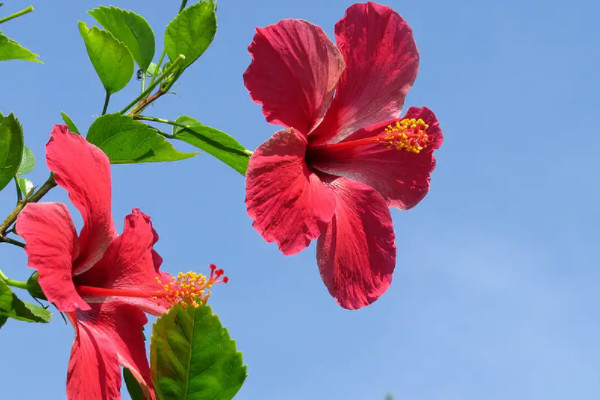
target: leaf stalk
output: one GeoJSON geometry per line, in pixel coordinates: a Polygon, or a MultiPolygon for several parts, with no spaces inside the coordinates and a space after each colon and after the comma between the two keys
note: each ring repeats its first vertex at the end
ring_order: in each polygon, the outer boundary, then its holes
{"type": "Polygon", "coordinates": [[[27,282],[20,281],[9,279],[0,269],[0,277],[7,285],[23,289],[27,289],[27,282]]]}
{"type": "Polygon", "coordinates": [[[34,7],[32,6],[27,7],[27,8],[10,15],[1,19],[0,20],[0,24],[11,20],[31,12],[34,11],[34,7]]]}

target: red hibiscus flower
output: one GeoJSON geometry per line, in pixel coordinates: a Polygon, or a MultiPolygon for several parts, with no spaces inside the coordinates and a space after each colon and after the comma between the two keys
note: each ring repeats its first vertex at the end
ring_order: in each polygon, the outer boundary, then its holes
{"type": "Polygon", "coordinates": [[[254,226],[266,241],[275,242],[286,256],[301,251],[314,239],[318,238],[317,260],[322,278],[330,293],[343,308],[356,309],[374,302],[390,285],[396,257],[393,227],[388,205],[405,210],[415,206],[427,193],[431,173],[436,163],[432,152],[442,144],[442,135],[435,115],[427,108],[410,108],[402,118],[397,118],[405,98],[417,75],[419,55],[409,25],[391,8],[370,2],[352,5],[335,27],[337,47],[319,27],[302,20],[285,20],[265,28],[259,28],[249,49],[253,60],[243,78],[254,102],[260,103],[268,121],[288,128],[276,133],[256,150],[250,160],[246,178],[246,205],[254,226]]]}
{"type": "Polygon", "coordinates": [[[68,132],[66,126],[55,126],[47,146],[47,166],[54,172],[57,184],[67,190],[70,198],[82,215],[84,226],[78,236],[67,207],[61,203],[31,203],[24,208],[17,220],[17,231],[26,241],[25,249],[29,259],[28,266],[38,270],[40,285],[49,300],[68,316],[76,331],[76,336],[72,349],[67,378],[67,397],[72,400],[107,400],[120,399],[121,374],[120,366],[129,368],[144,390],[146,398],[155,399],[145,348],[142,327],[147,321],[144,310],[158,316],[175,303],[196,306],[205,301],[208,295],[204,290],[212,284],[226,279],[220,277],[223,271],[211,266],[213,271],[209,279],[193,273],[181,274],[175,279],[159,270],[162,259],[152,248],[158,238],[148,216],[136,209],[126,217],[123,233],[117,236],[111,213],[111,188],[109,160],[101,150],[89,143],[81,136],[68,132]],[[183,285],[187,293],[179,290],[183,285]]]}

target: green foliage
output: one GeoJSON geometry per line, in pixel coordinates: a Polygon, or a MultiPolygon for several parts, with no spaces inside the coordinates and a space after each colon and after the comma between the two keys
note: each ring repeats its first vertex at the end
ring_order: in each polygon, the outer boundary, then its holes
{"type": "Polygon", "coordinates": [[[25,174],[31,172],[34,168],[36,163],[36,159],[32,151],[27,147],[23,145],[22,158],[17,173],[20,174],[25,174]]]}
{"type": "Polygon", "coordinates": [[[170,60],[174,61],[181,53],[186,57],[182,69],[192,64],[196,59],[200,57],[209,46],[214,38],[217,29],[215,12],[216,6],[212,0],[204,0],[182,11],[168,26],[165,33],[164,42],[166,50],[170,60]]]}
{"type": "Polygon", "coordinates": [[[131,372],[128,368],[123,368],[123,375],[126,386],[129,394],[132,400],[144,400],[144,395],[142,390],[139,384],[131,372]]]}
{"type": "Polygon", "coordinates": [[[88,55],[107,93],[112,94],[119,91],[124,88],[131,79],[134,71],[134,63],[132,54],[124,44],[107,31],[101,30],[96,27],[88,28],[84,22],[79,22],[79,31],[84,40],[88,55]]]}
{"type": "Polygon", "coordinates": [[[154,324],[151,347],[151,357],[152,375],[156,391],[162,400],[230,400],[238,392],[247,376],[241,353],[237,352],[235,341],[231,340],[227,331],[221,324],[217,316],[212,314],[209,306],[203,306],[198,308],[175,306],[154,324]]]}
{"type": "Polygon", "coordinates": [[[18,186],[20,191],[25,195],[29,195],[32,190],[34,189],[34,186],[31,180],[24,178],[20,177],[18,178],[17,179],[17,184],[18,186]]]}
{"type": "Polygon", "coordinates": [[[117,39],[124,43],[130,51],[142,71],[146,72],[154,56],[155,50],[155,39],[152,29],[146,20],[141,16],[131,11],[128,11],[114,7],[106,7],[103,6],[87,12],[100,24],[117,39]]]}
{"type": "Polygon", "coordinates": [[[72,120],[66,113],[62,112],[61,111],[61,115],[63,120],[67,126],[69,131],[77,134],[81,134],[80,133],[74,122],[72,120]]]}
{"type": "Polygon", "coordinates": [[[13,178],[17,173],[22,160],[24,146],[22,128],[20,124],[12,113],[8,116],[3,118],[0,122],[0,190],[4,188],[13,178]]]}
{"type": "Polygon", "coordinates": [[[29,278],[26,283],[27,283],[27,289],[29,293],[32,297],[40,299],[47,300],[47,299],[39,284],[38,280],[39,276],[37,271],[35,271],[29,278]]]}
{"type": "Polygon", "coordinates": [[[9,317],[1,316],[0,317],[0,328],[2,328],[6,322],[8,318],[9,317]]]}
{"type": "Polygon", "coordinates": [[[51,314],[47,309],[21,300],[11,291],[9,286],[0,278],[0,316],[12,318],[28,322],[41,322],[46,323],[51,321],[51,314]]]}
{"type": "Polygon", "coordinates": [[[11,60],[21,60],[34,62],[41,63],[38,59],[38,55],[33,53],[16,42],[8,37],[4,35],[0,32],[0,61],[11,60]]]}
{"type": "Polygon", "coordinates": [[[179,124],[185,125],[187,128],[176,126],[173,129],[173,135],[178,139],[186,142],[210,154],[244,175],[247,169],[249,158],[252,153],[245,149],[236,139],[229,135],[212,127],[201,124],[200,122],[188,116],[181,116],[175,121],[179,124]]]}
{"type": "Polygon", "coordinates": [[[177,150],[154,129],[145,124],[135,120],[131,117],[118,114],[108,114],[98,118],[89,128],[87,140],[99,147],[107,154],[112,163],[130,163],[174,161],[190,158],[198,153],[185,153],[177,150]]]}
{"type": "Polygon", "coordinates": [[[151,62],[148,67],[147,71],[145,72],[150,76],[157,76],[161,74],[163,70],[161,69],[163,68],[158,68],[158,65],[152,62],[151,62]]]}

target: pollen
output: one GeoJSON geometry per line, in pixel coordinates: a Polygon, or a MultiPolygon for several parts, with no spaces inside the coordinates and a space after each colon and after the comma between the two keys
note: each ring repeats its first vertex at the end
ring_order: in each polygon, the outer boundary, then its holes
{"type": "Polygon", "coordinates": [[[210,266],[211,272],[209,278],[202,274],[191,271],[184,273],[180,273],[176,276],[171,278],[170,282],[164,283],[157,275],[156,280],[162,289],[157,291],[153,298],[160,305],[164,305],[165,301],[171,307],[178,304],[185,308],[190,307],[197,308],[205,305],[211,293],[212,286],[219,283],[226,283],[230,280],[224,276],[224,271],[211,264],[210,266]]]}
{"type": "Polygon", "coordinates": [[[406,118],[389,125],[388,125],[380,136],[376,138],[376,142],[383,144],[389,149],[403,150],[419,154],[433,140],[432,136],[425,133],[429,127],[422,119],[406,118]]]}

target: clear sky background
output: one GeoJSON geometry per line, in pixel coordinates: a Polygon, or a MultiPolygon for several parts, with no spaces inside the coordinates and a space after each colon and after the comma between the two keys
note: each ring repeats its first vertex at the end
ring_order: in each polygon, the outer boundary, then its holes
{"type": "MultiPolygon", "coordinates": [[[[314,245],[296,256],[286,257],[254,231],[244,205],[244,178],[207,154],[176,163],[113,166],[113,211],[120,230],[124,216],[135,206],[150,215],[161,238],[156,247],[165,260],[163,268],[172,273],[193,269],[205,272],[211,262],[225,269],[232,282],[217,288],[210,302],[243,352],[250,374],[236,400],[380,400],[389,392],[398,400],[465,400],[598,399],[600,395],[600,305],[598,149],[600,145],[600,55],[599,5],[593,1],[513,0],[386,1],[411,24],[421,55],[420,73],[405,105],[428,106],[437,113],[445,137],[428,196],[411,211],[392,210],[399,253],[392,287],[374,304],[358,311],[342,310],[329,295],[319,276],[314,245]]],[[[0,63],[0,111],[15,112],[24,125],[26,141],[40,161],[31,176],[38,185],[47,177],[44,149],[52,124],[61,123],[60,112],[65,111],[85,130],[102,110],[103,90],[87,57],[76,21],[94,22],[84,11],[102,4],[131,9],[145,16],[154,28],[160,47],[165,26],[177,11],[178,1],[7,1],[2,16],[33,3],[36,12],[2,25],[2,31],[42,56],[43,65],[14,61],[0,63]]],[[[256,26],[265,26],[286,18],[302,18],[322,26],[329,35],[351,1],[220,0],[217,14],[219,27],[215,41],[202,58],[184,74],[174,96],[164,97],[145,114],[174,119],[183,113],[231,134],[252,150],[278,129],[268,124],[242,84],[242,75],[250,60],[247,50],[256,26]]],[[[30,325],[11,319],[0,332],[0,399],[62,399],[73,331],[57,314],[49,325],[30,325]]],[[[29,274],[23,250],[2,243],[0,267],[14,279],[26,279],[29,274]]],[[[109,110],[119,111],[140,89],[136,81],[114,98],[109,110]]],[[[14,204],[14,192],[9,188],[0,194],[0,213],[5,216],[14,204]]],[[[67,202],[64,190],[55,188],[45,199],[67,202]]]]}

